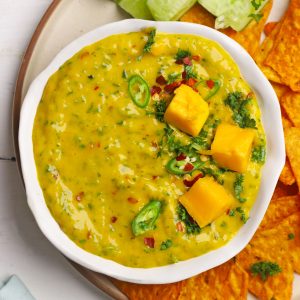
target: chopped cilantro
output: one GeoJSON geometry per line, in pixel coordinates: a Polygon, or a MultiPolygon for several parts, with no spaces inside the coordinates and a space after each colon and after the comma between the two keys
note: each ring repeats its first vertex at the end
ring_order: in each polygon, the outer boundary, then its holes
{"type": "Polygon", "coordinates": [[[179,73],[172,73],[168,75],[168,79],[167,84],[170,84],[176,81],[176,80],[181,78],[181,74],[179,73]]]}
{"type": "Polygon", "coordinates": [[[264,145],[260,145],[253,148],[252,153],[251,160],[258,163],[263,163],[265,162],[266,154],[266,149],[264,145]]]}
{"type": "Polygon", "coordinates": [[[246,199],[241,197],[241,192],[242,194],[244,187],[243,189],[244,175],[240,174],[237,174],[236,177],[236,179],[234,183],[234,190],[236,198],[240,201],[239,202],[243,203],[247,200],[246,199]]]}
{"type": "Polygon", "coordinates": [[[262,280],[265,281],[266,281],[269,276],[273,276],[277,274],[282,271],[279,265],[276,263],[271,262],[267,261],[263,261],[259,262],[252,264],[250,268],[250,272],[255,276],[259,275],[262,280]]]}
{"type": "Polygon", "coordinates": [[[235,210],[234,209],[230,209],[228,215],[231,217],[235,216],[235,210]]]}
{"type": "Polygon", "coordinates": [[[154,44],[154,40],[156,33],[156,28],[153,28],[149,33],[148,39],[143,49],[143,53],[149,53],[151,50],[152,45],[154,44]]]}
{"type": "Polygon", "coordinates": [[[162,242],[160,248],[160,250],[165,250],[171,247],[172,245],[172,240],[168,239],[167,240],[162,242]]]}
{"type": "Polygon", "coordinates": [[[181,60],[186,57],[190,57],[191,56],[191,52],[188,50],[186,50],[178,49],[177,53],[175,57],[176,60],[181,60]]]}
{"type": "Polygon", "coordinates": [[[262,2],[262,0],[252,0],[251,3],[251,4],[255,9],[256,10],[261,6],[262,2]]]}
{"type": "Polygon", "coordinates": [[[127,79],[128,78],[128,74],[127,74],[126,70],[123,70],[122,73],[122,77],[123,79],[127,79]]]}
{"type": "Polygon", "coordinates": [[[155,112],[154,114],[156,119],[161,122],[164,122],[164,114],[167,108],[167,104],[166,100],[162,100],[164,99],[154,102],[154,106],[155,112]]]}
{"type": "Polygon", "coordinates": [[[248,219],[246,216],[245,212],[244,212],[243,208],[239,207],[238,207],[234,210],[240,214],[240,220],[244,223],[246,223],[248,219]]]}
{"type": "Polygon", "coordinates": [[[187,80],[191,78],[197,79],[197,75],[193,70],[192,66],[188,65],[184,65],[184,70],[186,73],[185,79],[187,80]]]}
{"type": "Polygon", "coordinates": [[[182,221],[185,225],[187,234],[199,234],[201,231],[201,229],[194,219],[190,216],[184,207],[180,204],[179,203],[177,210],[178,217],[180,221],[182,221]]]}
{"type": "Polygon", "coordinates": [[[258,23],[261,19],[263,16],[263,14],[261,13],[253,14],[255,13],[249,15],[249,17],[250,17],[256,21],[258,23]]]}
{"type": "Polygon", "coordinates": [[[248,127],[249,128],[256,128],[256,121],[252,118],[251,117],[246,107],[247,105],[251,100],[251,98],[245,98],[244,100],[243,94],[240,92],[236,92],[228,94],[228,96],[225,100],[225,105],[229,106],[233,112],[233,116],[232,117],[235,122],[240,126],[238,127],[244,128],[248,127]]]}
{"type": "Polygon", "coordinates": [[[288,235],[288,239],[291,240],[292,240],[296,237],[295,236],[293,233],[289,233],[288,235]]]}

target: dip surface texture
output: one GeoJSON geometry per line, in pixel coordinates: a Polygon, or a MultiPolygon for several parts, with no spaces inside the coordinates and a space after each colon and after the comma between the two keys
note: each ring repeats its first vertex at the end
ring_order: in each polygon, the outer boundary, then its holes
{"type": "MultiPolygon", "coordinates": [[[[34,155],[39,180],[47,206],[60,227],[72,241],[85,250],[130,267],[153,267],[165,265],[188,259],[218,248],[228,242],[246,221],[259,189],[261,168],[264,162],[265,148],[265,137],[260,118],[260,112],[254,94],[242,78],[237,66],[227,52],[214,42],[197,36],[157,33],[149,52],[144,48],[150,32],[138,32],[111,36],[83,49],[66,62],[49,80],[46,86],[36,114],[33,132],[34,155]],[[235,203],[231,209],[204,228],[200,228],[177,200],[188,190],[192,180],[199,175],[212,177],[225,188],[234,198],[235,203]],[[246,171],[242,174],[220,167],[212,158],[209,152],[217,127],[222,122],[245,128],[251,127],[255,132],[252,154],[246,171]],[[173,97],[174,86],[184,80],[209,103],[209,116],[198,136],[192,137],[167,124],[163,118],[165,107],[173,97]],[[153,228],[139,235],[133,235],[132,222],[139,213],[152,199],[161,203],[161,210],[153,228]],[[149,103],[143,108],[133,101],[128,88],[130,78],[137,75],[144,79],[152,93],[149,103]],[[185,162],[179,172],[186,174],[175,174],[166,167],[173,158],[185,162]],[[234,101],[239,102],[240,107],[234,106],[234,101]],[[194,170],[189,170],[188,164],[192,165],[194,170]],[[181,55],[182,49],[188,53],[181,55]],[[241,101],[246,101],[242,108],[241,101]]],[[[143,97],[146,87],[137,81],[139,89],[135,92],[137,97],[143,97]]]]}

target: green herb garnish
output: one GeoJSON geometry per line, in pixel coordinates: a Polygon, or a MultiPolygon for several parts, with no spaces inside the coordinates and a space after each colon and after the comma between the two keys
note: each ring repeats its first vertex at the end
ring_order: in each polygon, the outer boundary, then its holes
{"type": "Polygon", "coordinates": [[[166,250],[172,246],[172,241],[169,239],[167,239],[167,240],[161,243],[160,250],[166,250]]]}
{"type": "Polygon", "coordinates": [[[252,0],[251,3],[251,4],[255,9],[255,10],[259,9],[260,5],[261,7],[262,1],[263,0],[252,0]]]}
{"type": "Polygon", "coordinates": [[[167,108],[167,101],[163,99],[155,102],[154,101],[154,105],[155,113],[154,114],[156,119],[161,122],[164,122],[164,114],[167,108]]]}
{"type": "Polygon", "coordinates": [[[244,175],[240,174],[237,174],[236,177],[236,179],[234,183],[234,190],[236,198],[240,201],[239,202],[243,203],[247,200],[246,199],[241,197],[241,192],[242,194],[244,187],[243,189],[244,175]]]}
{"type": "Polygon", "coordinates": [[[179,204],[177,209],[177,213],[179,220],[183,222],[185,225],[187,234],[199,234],[201,231],[201,229],[194,219],[190,216],[184,207],[180,204],[179,204]]]}
{"type": "Polygon", "coordinates": [[[186,74],[185,77],[186,81],[187,80],[191,78],[197,79],[198,78],[196,73],[193,70],[192,66],[188,65],[184,65],[184,70],[186,74]]]}
{"type": "Polygon", "coordinates": [[[252,118],[251,117],[246,107],[249,103],[251,100],[251,98],[244,98],[243,94],[240,92],[233,92],[235,93],[230,93],[226,99],[225,100],[225,105],[229,106],[233,112],[233,116],[232,117],[235,122],[236,123],[242,128],[256,128],[256,121],[252,118]]]}
{"type": "Polygon", "coordinates": [[[143,53],[149,53],[151,50],[151,48],[154,43],[154,41],[156,33],[156,28],[153,28],[149,33],[148,39],[143,49],[143,53]]]}
{"type": "Polygon", "coordinates": [[[265,162],[266,154],[266,149],[264,145],[260,145],[253,148],[252,153],[251,160],[258,163],[263,163],[265,162]]]}
{"type": "Polygon", "coordinates": [[[294,240],[295,236],[293,233],[289,233],[288,236],[289,241],[290,240],[294,240]]]}
{"type": "Polygon", "coordinates": [[[177,53],[175,57],[175,60],[178,61],[179,61],[186,57],[191,57],[191,52],[188,50],[186,50],[178,49],[177,53]]]}
{"type": "Polygon", "coordinates": [[[276,263],[271,262],[267,261],[262,261],[260,262],[254,263],[250,268],[250,272],[255,276],[259,275],[260,277],[263,281],[266,281],[269,276],[273,276],[281,272],[282,271],[279,265],[276,263]]]}
{"type": "Polygon", "coordinates": [[[249,15],[249,17],[250,17],[256,21],[258,23],[261,19],[263,16],[263,14],[261,13],[253,14],[255,13],[249,15]]]}

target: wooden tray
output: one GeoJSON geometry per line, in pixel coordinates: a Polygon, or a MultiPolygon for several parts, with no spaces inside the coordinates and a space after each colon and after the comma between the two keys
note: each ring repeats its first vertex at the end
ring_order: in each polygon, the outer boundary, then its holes
{"type": "MultiPolygon", "coordinates": [[[[53,0],[37,27],[28,46],[22,61],[17,81],[13,103],[13,132],[15,153],[20,173],[22,177],[20,165],[18,142],[18,130],[20,110],[23,100],[32,81],[51,61],[60,50],[73,40],[88,31],[107,23],[131,17],[117,7],[113,1],[107,0],[53,0]]],[[[70,262],[74,268],[97,287],[115,299],[120,300],[124,300],[128,298],[115,287],[107,276],[91,271],[71,261],[70,262]]],[[[273,0],[274,2],[272,13],[269,19],[278,21],[287,6],[288,0],[273,0]]],[[[300,278],[298,275],[294,281],[294,290],[293,299],[300,299],[300,278]]],[[[248,299],[254,299],[251,295],[248,299]]]]}

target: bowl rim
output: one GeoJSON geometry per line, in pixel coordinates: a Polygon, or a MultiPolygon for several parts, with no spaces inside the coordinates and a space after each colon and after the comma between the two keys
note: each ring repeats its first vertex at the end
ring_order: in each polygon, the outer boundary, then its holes
{"type": "Polygon", "coordinates": [[[285,151],[283,130],[281,120],[280,106],[275,92],[269,82],[247,52],[236,42],[225,35],[213,29],[203,25],[181,22],[162,22],[133,19],[127,19],[101,26],[87,33],[76,39],[60,51],[51,62],[36,78],[31,84],[25,97],[21,110],[19,128],[19,140],[21,164],[24,180],[28,204],[40,229],[50,242],[61,252],[70,259],[89,269],[121,280],[144,284],[159,284],[176,282],[198,274],[226,262],[240,252],[249,242],[262,220],[270,201],[280,174],[285,162],[285,151]],[[266,136],[267,146],[267,156],[265,164],[262,170],[262,177],[257,198],[251,210],[249,220],[228,243],[219,248],[202,255],[170,265],[151,268],[138,268],[128,267],[88,252],[78,246],[61,230],[48,209],[39,185],[33,152],[32,133],[34,118],[45,86],[50,76],[68,59],[84,47],[110,35],[138,31],[146,27],[156,27],[159,32],[189,34],[202,36],[218,43],[227,51],[237,64],[245,80],[256,94],[261,113],[261,117],[266,136]]]}

